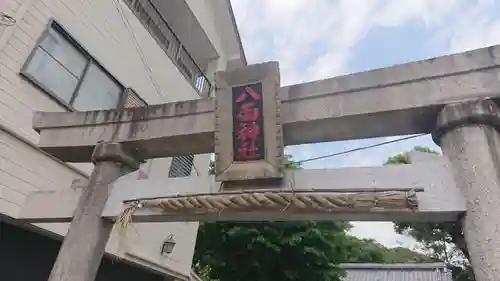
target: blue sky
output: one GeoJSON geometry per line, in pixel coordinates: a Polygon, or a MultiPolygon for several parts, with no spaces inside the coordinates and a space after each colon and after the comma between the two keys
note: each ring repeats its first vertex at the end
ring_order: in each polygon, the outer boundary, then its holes
{"type": "MultiPolygon", "coordinates": [[[[500,44],[500,1],[488,0],[231,0],[249,64],[277,59],[280,63],[282,85],[288,85],[394,65],[493,45],[500,44]]],[[[390,156],[412,148],[417,145],[437,148],[428,135],[418,138],[342,156],[305,163],[304,168],[332,168],[350,166],[369,166],[380,165],[390,156]]],[[[300,160],[397,138],[393,137],[296,146],[287,148],[296,160],[300,160]]],[[[412,240],[395,234],[392,230],[392,223],[356,223],[352,233],[358,236],[373,238],[388,246],[404,245],[410,247],[416,246],[412,240]]]]}

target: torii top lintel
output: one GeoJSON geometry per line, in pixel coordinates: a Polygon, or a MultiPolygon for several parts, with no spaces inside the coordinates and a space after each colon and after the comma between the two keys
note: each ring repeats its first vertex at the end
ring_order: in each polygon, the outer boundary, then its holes
{"type": "MultiPolygon", "coordinates": [[[[422,133],[429,133],[434,129],[437,113],[447,103],[470,99],[500,97],[500,82],[498,76],[500,65],[500,46],[493,47],[380,69],[278,88],[278,97],[281,102],[279,115],[281,120],[283,145],[292,145],[330,141],[422,133]]],[[[89,162],[93,148],[98,141],[113,140],[141,150],[146,158],[167,157],[192,153],[198,154],[215,152],[216,139],[215,108],[217,100],[209,98],[114,111],[72,112],[36,112],[33,121],[33,128],[40,132],[39,147],[63,161],[72,162],[89,162]]]]}

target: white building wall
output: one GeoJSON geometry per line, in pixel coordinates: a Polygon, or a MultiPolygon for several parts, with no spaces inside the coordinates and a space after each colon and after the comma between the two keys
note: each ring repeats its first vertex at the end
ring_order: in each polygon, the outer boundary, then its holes
{"type": "Polygon", "coordinates": [[[222,70],[226,68],[227,61],[232,60],[244,60],[241,56],[239,43],[239,39],[235,37],[233,24],[230,19],[228,11],[229,6],[226,1],[230,0],[186,0],[187,3],[212,44],[219,54],[219,58],[209,63],[207,69],[210,71],[222,70]]]}
{"type": "MultiPolygon", "coordinates": [[[[186,0],[186,2],[189,6],[191,10],[202,27],[207,35],[207,36],[218,53],[224,55],[222,48],[222,44],[221,39],[217,31],[213,12],[210,5],[210,0],[186,0]]],[[[221,1],[227,1],[223,0],[221,1]]]]}
{"type": "MultiPolygon", "coordinates": [[[[198,94],[177,69],[170,59],[160,48],[124,3],[113,0],[5,0],[9,3],[7,12],[20,17],[16,25],[8,27],[0,27],[0,213],[16,218],[26,195],[29,191],[69,188],[73,179],[85,177],[92,167],[87,164],[75,165],[80,169],[57,161],[35,148],[39,136],[31,127],[31,119],[33,111],[64,111],[65,109],[19,74],[24,63],[35,46],[37,40],[52,17],[60,24],[108,71],[126,87],[131,87],[145,100],[150,104],[198,98],[198,94]]],[[[136,234],[131,244],[130,253],[119,253],[126,258],[147,265],[164,272],[168,272],[172,269],[188,277],[196,237],[197,223],[167,223],[165,224],[144,224],[135,226],[136,234]],[[163,240],[169,233],[173,233],[178,243],[173,254],[168,257],[162,257],[159,251],[163,240]]],[[[168,174],[169,159],[153,160],[152,166],[147,165],[150,178],[161,178],[168,174]]],[[[209,156],[205,155],[195,157],[196,168],[202,175],[207,173],[209,156]]],[[[66,224],[41,224],[43,228],[64,235],[68,229],[66,224]]],[[[117,253],[116,233],[108,246],[108,252],[117,253]]],[[[203,12],[196,12],[202,18],[203,12]]],[[[210,19],[201,20],[206,24],[210,19]]]]}

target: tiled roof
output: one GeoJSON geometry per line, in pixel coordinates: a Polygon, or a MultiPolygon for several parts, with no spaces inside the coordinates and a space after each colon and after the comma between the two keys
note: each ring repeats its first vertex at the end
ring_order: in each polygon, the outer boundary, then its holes
{"type": "Polygon", "coordinates": [[[358,264],[352,263],[347,264],[340,264],[340,267],[346,270],[346,277],[343,281],[452,281],[451,272],[447,269],[445,264],[441,263],[411,264],[380,264],[362,263],[358,264]]]}

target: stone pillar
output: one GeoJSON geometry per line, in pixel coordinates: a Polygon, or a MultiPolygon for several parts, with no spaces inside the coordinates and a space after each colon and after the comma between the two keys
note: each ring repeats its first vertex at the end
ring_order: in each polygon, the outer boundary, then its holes
{"type": "Polygon", "coordinates": [[[94,281],[109,238],[113,227],[113,222],[102,219],[101,214],[112,188],[111,183],[121,176],[139,168],[140,162],[123,151],[121,145],[117,143],[98,143],[95,148],[92,157],[95,167],[89,180],[88,185],[84,188],[67,234],[63,242],[48,280],[53,281],[94,281]]]}
{"type": "Polygon", "coordinates": [[[448,157],[451,162],[456,182],[467,201],[467,211],[463,219],[463,230],[471,261],[477,281],[485,281],[500,280],[500,136],[499,132],[500,126],[500,110],[492,100],[477,100],[446,105],[439,114],[437,120],[436,129],[433,135],[433,140],[442,148],[444,155],[448,157]]]}

